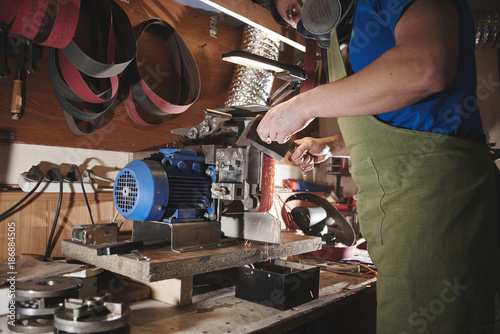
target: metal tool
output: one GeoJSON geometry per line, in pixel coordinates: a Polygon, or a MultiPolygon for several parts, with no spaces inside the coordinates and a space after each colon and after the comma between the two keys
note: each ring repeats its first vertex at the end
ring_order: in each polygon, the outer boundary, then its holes
{"type": "Polygon", "coordinates": [[[267,143],[261,140],[257,132],[257,128],[260,122],[263,118],[263,115],[258,115],[248,124],[240,136],[237,142],[237,145],[242,145],[249,144],[255,147],[259,150],[271,157],[283,163],[284,158],[288,152],[293,153],[298,146],[294,141],[290,140],[286,143],[280,144],[276,142],[267,143]]]}
{"type": "Polygon", "coordinates": [[[89,244],[96,245],[103,244],[116,243],[118,238],[118,229],[117,224],[114,223],[110,224],[96,224],[78,225],[72,227],[71,236],[72,241],[76,241],[81,242],[86,245],[89,244]]]}
{"type": "Polygon", "coordinates": [[[106,296],[102,297],[94,297],[83,299],[66,299],[64,303],[64,307],[59,308],[54,315],[54,325],[58,333],[115,333],[126,334],[130,332],[130,327],[128,323],[131,311],[129,305],[118,303],[112,303],[105,300],[106,296]]]}
{"type": "Polygon", "coordinates": [[[263,115],[258,115],[249,123],[243,131],[238,140],[236,145],[245,145],[250,144],[269,156],[276,159],[281,162],[283,162],[284,158],[288,151],[292,151],[297,145],[292,141],[288,141],[287,143],[281,144],[274,142],[269,144],[261,140],[257,132],[257,127],[262,119],[263,119],[263,115]]]}
{"type": "Polygon", "coordinates": [[[11,105],[11,115],[12,119],[18,119],[22,117],[24,104],[24,84],[25,72],[24,68],[25,58],[25,44],[22,38],[19,38],[17,45],[17,69],[13,87],[11,105]]]}
{"type": "Polygon", "coordinates": [[[132,250],[131,253],[135,256],[137,261],[142,261],[140,260],[149,261],[150,259],[150,258],[143,255],[137,250],[132,250]]]}
{"type": "Polygon", "coordinates": [[[36,71],[36,67],[35,63],[33,45],[33,41],[32,41],[28,39],[26,41],[27,52],[27,57],[28,67],[26,71],[27,74],[32,74],[36,71]]]}
{"type": "Polygon", "coordinates": [[[4,78],[8,76],[9,72],[10,72],[7,63],[7,27],[3,24],[0,23],[0,78],[4,78]]]}
{"type": "Polygon", "coordinates": [[[15,303],[16,319],[13,324],[8,323],[8,327],[12,332],[29,333],[45,333],[54,331],[54,324],[53,317],[56,310],[62,306],[65,298],[77,298],[81,284],[81,280],[72,277],[54,276],[30,281],[16,283],[15,303]]]}

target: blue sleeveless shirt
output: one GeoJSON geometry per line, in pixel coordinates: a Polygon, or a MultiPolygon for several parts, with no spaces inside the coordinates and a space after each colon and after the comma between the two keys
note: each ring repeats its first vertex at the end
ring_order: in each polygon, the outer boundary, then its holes
{"type": "MultiPolygon", "coordinates": [[[[483,133],[482,124],[478,109],[476,88],[477,82],[475,55],[475,31],[473,19],[467,0],[457,0],[460,15],[459,48],[459,61],[456,77],[450,86],[443,91],[433,95],[411,106],[398,110],[377,115],[378,119],[393,126],[423,131],[437,132],[446,134],[457,135],[468,133],[483,133]]],[[[349,59],[354,72],[358,72],[395,45],[395,39],[394,32],[396,24],[412,0],[357,0],[349,49],[349,59]]]]}

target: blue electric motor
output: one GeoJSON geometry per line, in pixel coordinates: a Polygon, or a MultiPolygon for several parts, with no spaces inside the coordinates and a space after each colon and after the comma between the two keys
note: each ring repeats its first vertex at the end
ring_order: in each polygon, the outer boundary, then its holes
{"type": "Polygon", "coordinates": [[[203,220],[207,217],[213,217],[214,205],[210,190],[213,179],[205,171],[214,167],[205,165],[205,158],[193,151],[174,149],[163,149],[143,160],[135,160],[126,165],[117,176],[114,186],[113,193],[115,205],[121,215],[126,219],[137,221],[156,221],[175,222],[203,220]]]}

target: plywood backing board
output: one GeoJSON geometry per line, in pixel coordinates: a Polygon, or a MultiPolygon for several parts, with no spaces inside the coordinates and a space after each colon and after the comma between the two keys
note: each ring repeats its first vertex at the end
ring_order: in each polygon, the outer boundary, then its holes
{"type": "Polygon", "coordinates": [[[149,282],[189,276],[268,260],[278,258],[305,253],[319,249],[321,245],[321,238],[306,236],[290,231],[283,231],[281,244],[266,244],[254,242],[246,242],[242,240],[226,240],[230,242],[229,246],[182,253],[174,253],[167,248],[159,249],[141,249],[141,254],[150,257],[150,261],[137,261],[133,254],[127,254],[103,256],[97,256],[96,247],[83,245],[69,240],[62,240],[61,251],[63,255],[140,281],[149,282]]]}
{"type": "MultiPolygon", "coordinates": [[[[173,117],[163,124],[150,127],[137,125],[130,120],[121,101],[116,102],[107,113],[110,119],[109,124],[92,134],[83,136],[74,135],[69,129],[64,119],[62,109],[54,95],[47,68],[48,48],[43,48],[42,59],[37,62],[37,72],[26,77],[26,106],[24,116],[18,120],[11,120],[10,109],[13,83],[16,65],[14,59],[9,58],[10,76],[0,79],[0,132],[14,132],[14,142],[21,143],[130,152],[159,148],[178,140],[177,136],[170,133],[170,129],[197,126],[204,118],[204,109],[223,107],[234,70],[234,65],[221,60],[221,54],[229,50],[238,49],[241,43],[242,27],[234,27],[222,22],[218,23],[218,38],[210,38],[210,16],[185,6],[174,0],[131,1],[129,4],[116,0],[128,15],[133,27],[151,17],[161,18],[174,27],[185,42],[194,57],[200,71],[201,91],[199,99],[185,112],[173,117]]],[[[152,45],[148,43],[144,48],[140,48],[138,54],[143,60],[160,56],[168,57],[164,51],[164,45],[152,45]]],[[[157,69],[156,65],[150,65],[153,72],[167,73],[165,69],[157,69]]],[[[160,64],[168,64],[170,60],[164,59],[160,64]]],[[[171,83],[168,77],[165,83],[171,83]]],[[[124,95],[120,90],[119,97],[124,95]]]]}

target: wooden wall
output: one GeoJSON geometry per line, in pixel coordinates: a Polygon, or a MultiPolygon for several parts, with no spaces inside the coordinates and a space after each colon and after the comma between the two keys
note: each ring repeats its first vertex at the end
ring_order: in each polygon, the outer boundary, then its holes
{"type": "MultiPolygon", "coordinates": [[[[0,247],[0,262],[8,258],[7,245],[9,226],[15,226],[15,242],[17,255],[26,254],[44,255],[49,237],[56,214],[59,195],[58,193],[38,193],[33,196],[17,210],[0,224],[0,238],[4,247],[0,247]]],[[[92,224],[83,194],[64,193],[59,216],[52,243],[52,257],[61,256],[60,249],[61,240],[71,239],[71,228],[76,225],[92,224]]],[[[87,193],[90,206],[95,223],[110,223],[116,211],[112,197],[112,193],[87,193]]],[[[0,212],[4,212],[19,201],[25,194],[21,192],[0,192],[0,212]]],[[[126,221],[121,230],[131,230],[131,221],[126,221]]],[[[123,220],[120,215],[116,221],[119,225],[123,220]]]]}
{"type": "MultiPolygon", "coordinates": [[[[201,79],[201,94],[197,102],[185,112],[172,118],[163,124],[151,127],[138,126],[128,118],[121,102],[116,102],[108,113],[110,123],[93,134],[82,136],[74,135],[66,125],[61,108],[54,96],[47,69],[47,49],[43,49],[43,57],[37,64],[37,72],[27,76],[26,91],[26,105],[25,114],[20,120],[12,120],[10,116],[10,105],[15,68],[15,59],[10,59],[9,65],[11,72],[8,78],[0,79],[0,132],[14,132],[15,142],[45,145],[132,152],[159,147],[177,140],[177,136],[170,134],[172,128],[181,128],[196,125],[204,118],[203,109],[223,107],[235,65],[222,61],[219,56],[226,51],[239,48],[241,43],[242,27],[233,27],[219,21],[218,28],[218,39],[209,36],[209,16],[181,4],[173,0],[154,0],[132,1],[128,4],[115,0],[125,10],[134,26],[150,17],[159,17],[174,27],[186,43],[199,67],[201,79]]],[[[147,42],[138,52],[142,59],[163,55],[167,58],[165,46],[154,47],[151,43],[147,42]]],[[[160,61],[162,65],[168,64],[167,60],[160,61]]],[[[169,83],[168,78],[164,83],[169,83]]]]}

